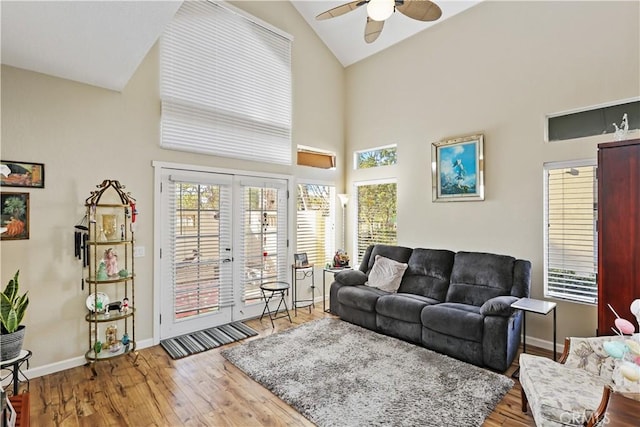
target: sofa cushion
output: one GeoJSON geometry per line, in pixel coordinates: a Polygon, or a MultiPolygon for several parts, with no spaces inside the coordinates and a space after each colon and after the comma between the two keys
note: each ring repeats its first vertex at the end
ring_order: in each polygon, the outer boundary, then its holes
{"type": "Polygon", "coordinates": [[[346,269],[335,274],[334,277],[336,281],[344,285],[362,285],[366,283],[367,279],[367,275],[360,270],[346,269]]]}
{"type": "Polygon", "coordinates": [[[459,303],[481,306],[488,300],[494,297],[504,295],[511,295],[515,258],[508,256],[483,253],[457,252],[455,256],[451,279],[446,298],[446,302],[459,303]]]}
{"type": "Polygon", "coordinates": [[[425,306],[438,303],[438,301],[430,298],[412,294],[396,293],[397,294],[384,295],[379,298],[376,303],[376,313],[383,316],[394,319],[412,323],[421,323],[420,319],[421,311],[425,306]]]}
{"type": "Polygon", "coordinates": [[[480,315],[480,310],[477,306],[455,303],[442,303],[440,304],[425,306],[421,313],[421,320],[423,327],[427,328],[440,333],[470,341],[481,342],[483,335],[484,316],[480,315]]]}
{"type": "Polygon", "coordinates": [[[362,285],[356,286],[345,286],[339,289],[337,293],[338,301],[343,305],[367,312],[374,312],[377,299],[382,295],[387,295],[388,293],[379,289],[362,285]]]}
{"type": "Polygon", "coordinates": [[[519,360],[520,370],[520,381],[530,405],[537,425],[580,425],[589,418],[600,403],[604,387],[607,383],[603,378],[588,372],[583,369],[565,366],[546,358],[522,353],[519,360]]]}
{"type": "Polygon", "coordinates": [[[375,263],[368,276],[368,280],[366,284],[371,287],[377,288],[389,292],[396,292],[398,289],[404,273],[407,268],[407,263],[401,263],[377,254],[375,257],[375,263]]]}
{"type": "Polygon", "coordinates": [[[408,267],[403,278],[398,292],[420,295],[444,302],[449,284],[455,256],[454,252],[446,250],[439,250],[416,248],[413,251],[408,261],[408,267]]]}
{"type": "MultiPolygon", "coordinates": [[[[413,249],[407,247],[388,245],[376,244],[372,248],[367,264],[366,272],[370,272],[374,265],[376,255],[380,255],[387,258],[403,263],[407,263],[413,251],[413,249]]],[[[363,270],[361,264],[361,270],[366,271],[363,270]]]]}

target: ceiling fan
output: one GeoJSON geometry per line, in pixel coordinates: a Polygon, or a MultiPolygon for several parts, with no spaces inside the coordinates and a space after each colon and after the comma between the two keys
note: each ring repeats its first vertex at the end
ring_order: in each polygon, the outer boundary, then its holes
{"type": "Polygon", "coordinates": [[[434,21],[440,18],[442,14],[441,8],[429,0],[355,0],[328,10],[316,16],[316,20],[324,20],[340,16],[367,4],[367,21],[365,27],[365,31],[364,38],[367,43],[371,43],[377,39],[381,33],[384,26],[384,21],[392,15],[396,10],[411,18],[422,21],[434,21]]]}

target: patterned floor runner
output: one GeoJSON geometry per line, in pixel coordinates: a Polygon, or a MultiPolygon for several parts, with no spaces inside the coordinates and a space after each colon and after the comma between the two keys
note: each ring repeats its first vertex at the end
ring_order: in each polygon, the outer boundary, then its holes
{"type": "Polygon", "coordinates": [[[161,340],[160,344],[173,359],[178,359],[247,338],[258,335],[256,331],[241,322],[234,322],[228,324],[184,335],[168,339],[161,340]]]}

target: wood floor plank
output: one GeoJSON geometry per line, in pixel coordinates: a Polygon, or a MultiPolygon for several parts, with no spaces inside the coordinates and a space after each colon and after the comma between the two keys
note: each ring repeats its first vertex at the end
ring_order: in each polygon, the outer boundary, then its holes
{"type": "MultiPolygon", "coordinates": [[[[31,380],[31,422],[36,426],[84,427],[111,426],[314,426],[311,422],[265,388],[254,381],[220,355],[220,348],[215,349],[174,361],[159,345],[139,351],[138,365],[134,366],[129,358],[124,357],[96,364],[98,376],[93,378],[90,367],[78,367],[31,380]]],[[[522,413],[520,407],[520,387],[518,381],[484,422],[484,426],[530,427],[535,425],[530,413],[522,413]]],[[[285,318],[276,320],[274,329],[268,319],[245,322],[259,333],[258,337],[270,335],[313,320],[332,316],[323,312],[320,305],[310,312],[306,308],[298,310],[297,316],[292,315],[292,324],[285,318]]],[[[551,352],[527,346],[528,352],[551,358],[551,352]]],[[[517,368],[517,356],[513,364],[504,374],[510,376],[517,368]]],[[[239,345],[242,341],[225,347],[239,345]]]]}

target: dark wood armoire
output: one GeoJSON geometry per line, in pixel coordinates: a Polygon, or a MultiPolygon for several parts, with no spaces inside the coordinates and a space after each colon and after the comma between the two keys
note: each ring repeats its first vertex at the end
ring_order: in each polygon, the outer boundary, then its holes
{"type": "Polygon", "coordinates": [[[632,322],[638,328],[636,320],[630,311],[630,304],[635,299],[640,298],[640,139],[598,144],[598,324],[597,335],[611,335],[616,317],[609,308],[609,303],[620,316],[632,322]]]}

